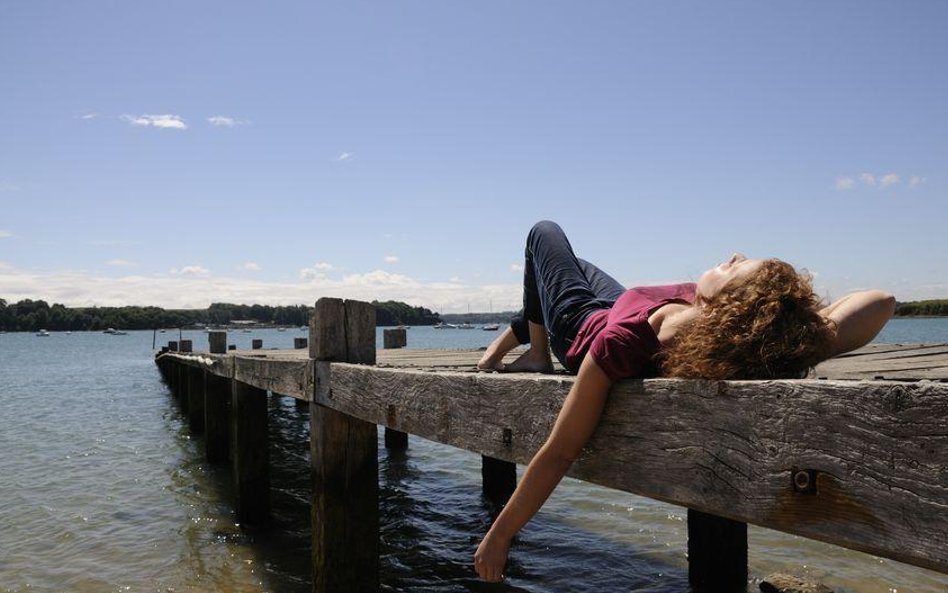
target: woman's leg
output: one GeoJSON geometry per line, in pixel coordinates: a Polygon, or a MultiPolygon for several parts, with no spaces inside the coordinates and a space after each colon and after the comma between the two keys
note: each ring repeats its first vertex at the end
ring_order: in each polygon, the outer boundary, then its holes
{"type": "Polygon", "coordinates": [[[530,348],[519,359],[503,370],[546,371],[553,369],[549,349],[550,344],[548,332],[565,333],[570,317],[590,306],[594,306],[601,300],[591,284],[618,285],[613,279],[590,264],[578,259],[561,228],[553,222],[543,221],[534,226],[528,235],[525,253],[524,280],[524,304],[522,312],[512,321],[511,327],[490,346],[478,366],[484,369],[500,369],[503,356],[519,343],[530,343],[530,348]]]}

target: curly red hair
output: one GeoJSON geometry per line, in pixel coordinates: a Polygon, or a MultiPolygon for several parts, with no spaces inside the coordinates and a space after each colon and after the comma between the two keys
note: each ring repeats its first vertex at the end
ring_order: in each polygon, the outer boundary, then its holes
{"type": "Polygon", "coordinates": [[[662,352],[658,361],[665,376],[724,380],[729,379],[755,379],[802,378],[812,367],[830,356],[835,329],[832,323],[819,314],[820,302],[813,292],[811,276],[799,273],[788,263],[776,259],[764,260],[758,271],[745,280],[727,285],[711,299],[703,299],[702,313],[694,322],[680,332],[673,343],[662,352]]]}

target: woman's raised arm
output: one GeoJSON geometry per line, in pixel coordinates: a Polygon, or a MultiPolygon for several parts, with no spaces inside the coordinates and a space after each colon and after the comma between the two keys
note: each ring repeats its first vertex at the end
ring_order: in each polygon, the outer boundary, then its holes
{"type": "Polygon", "coordinates": [[[835,322],[836,326],[836,335],[831,356],[835,356],[860,347],[870,342],[879,332],[893,314],[895,307],[895,299],[892,295],[880,290],[869,290],[849,294],[844,296],[820,311],[823,316],[835,322]]]}
{"type": "Polygon", "coordinates": [[[587,356],[580,367],[577,377],[558,416],[550,436],[533,458],[509,501],[481,542],[475,554],[475,568],[479,576],[486,581],[499,581],[503,579],[503,572],[512,538],[538,511],[573,463],[595,430],[604,407],[611,384],[610,379],[591,357],[587,356]]]}

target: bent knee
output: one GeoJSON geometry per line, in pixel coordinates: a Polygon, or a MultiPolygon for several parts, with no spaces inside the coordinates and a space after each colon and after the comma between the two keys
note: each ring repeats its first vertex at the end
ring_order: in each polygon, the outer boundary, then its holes
{"type": "Polygon", "coordinates": [[[542,220],[533,225],[527,237],[528,243],[532,242],[539,237],[553,233],[559,234],[563,234],[562,228],[555,222],[548,220],[542,220]]]}

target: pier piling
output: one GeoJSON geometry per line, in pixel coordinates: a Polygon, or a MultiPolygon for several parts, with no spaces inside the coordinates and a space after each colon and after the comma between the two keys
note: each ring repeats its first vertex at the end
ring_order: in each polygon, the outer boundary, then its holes
{"type": "Polygon", "coordinates": [[[200,367],[184,366],[188,384],[188,410],[189,426],[191,431],[196,434],[203,433],[205,425],[205,394],[204,371],[200,367]]]}
{"type": "Polygon", "coordinates": [[[268,399],[266,391],[238,381],[232,381],[231,423],[233,472],[236,492],[236,512],[240,521],[255,524],[263,523],[269,518],[270,500],[268,445],[268,399]]]}
{"type": "MultiPolygon", "coordinates": [[[[392,428],[386,427],[384,430],[384,445],[386,449],[394,451],[405,451],[408,447],[408,434],[392,428]]],[[[387,329],[383,330],[383,349],[400,348],[406,346],[407,341],[406,337],[407,331],[402,328],[400,329],[387,329]]]]}
{"type": "Polygon", "coordinates": [[[746,590],[748,574],[747,563],[748,554],[747,533],[747,524],[718,516],[688,509],[687,517],[688,541],[689,580],[692,590],[696,593],[715,593],[742,592],[746,590]]]}
{"type": "MultiPolygon", "coordinates": [[[[377,428],[375,424],[363,421],[313,402],[310,408],[312,473],[313,477],[312,516],[313,593],[335,593],[343,591],[377,591],[379,587],[379,542],[377,428]]],[[[375,365],[375,310],[371,304],[356,301],[324,298],[317,301],[310,328],[310,358],[317,360],[315,390],[329,390],[329,365],[319,361],[335,361],[375,365]]]]}

